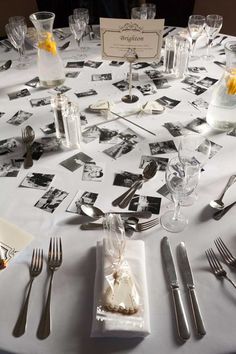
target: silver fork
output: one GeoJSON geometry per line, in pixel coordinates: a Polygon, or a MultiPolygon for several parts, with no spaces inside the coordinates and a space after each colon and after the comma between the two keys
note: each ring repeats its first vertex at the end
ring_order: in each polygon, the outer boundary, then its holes
{"type": "Polygon", "coordinates": [[[211,268],[216,277],[220,278],[224,278],[227,279],[236,289],[236,283],[231,280],[227,275],[226,271],[223,268],[217,257],[214,252],[212,248],[209,249],[205,251],[206,255],[211,268]]]}
{"type": "Polygon", "coordinates": [[[43,266],[43,250],[41,249],[34,249],[32,254],[32,258],[30,268],[30,282],[29,282],[27,295],[24,302],[18,318],[14,328],[13,330],[13,334],[15,337],[19,337],[25,333],[26,324],[27,320],[27,316],[29,300],[33,282],[35,278],[36,277],[41,273],[43,266]]]}
{"type": "Polygon", "coordinates": [[[227,264],[235,268],[236,266],[236,259],[232,254],[228,248],[220,237],[218,237],[214,242],[217,248],[223,259],[226,263],[227,264]]]}
{"type": "Polygon", "coordinates": [[[62,262],[62,247],[61,238],[50,238],[50,241],[48,255],[48,266],[50,273],[51,271],[48,293],[45,307],[42,314],[37,333],[37,337],[40,339],[44,339],[48,337],[51,331],[51,320],[50,311],[51,293],[53,276],[55,271],[61,266],[62,262]]]}

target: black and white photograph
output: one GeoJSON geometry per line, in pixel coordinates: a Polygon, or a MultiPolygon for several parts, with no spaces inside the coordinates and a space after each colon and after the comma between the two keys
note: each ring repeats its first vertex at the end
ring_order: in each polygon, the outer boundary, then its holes
{"type": "Polygon", "coordinates": [[[0,118],[6,113],[4,112],[0,112],[0,118]]]}
{"type": "Polygon", "coordinates": [[[160,71],[153,69],[152,70],[148,70],[144,71],[147,76],[152,80],[160,79],[163,78],[163,73],[160,72],[160,71]]]}
{"type": "Polygon", "coordinates": [[[135,70],[143,69],[149,66],[149,64],[145,62],[139,62],[132,64],[132,68],[135,70]]]}
{"type": "Polygon", "coordinates": [[[49,96],[45,97],[35,99],[31,99],[30,102],[31,106],[34,107],[38,107],[48,105],[51,103],[51,97],[49,96]]]}
{"type": "Polygon", "coordinates": [[[84,65],[85,66],[92,68],[96,68],[96,69],[100,67],[101,66],[103,62],[89,60],[85,62],[84,65]]]}
{"type": "Polygon", "coordinates": [[[61,86],[56,87],[53,89],[57,92],[62,94],[67,92],[67,91],[71,90],[71,88],[67,86],[63,85],[61,86]]]}
{"type": "Polygon", "coordinates": [[[153,82],[155,86],[158,89],[162,89],[163,87],[163,89],[171,87],[171,86],[172,85],[168,84],[168,80],[164,78],[159,78],[161,79],[154,79],[153,82]]]}
{"type": "Polygon", "coordinates": [[[194,66],[192,67],[188,67],[188,71],[192,73],[198,73],[207,72],[206,68],[202,66],[200,67],[194,66]]]}
{"type": "Polygon", "coordinates": [[[129,89],[129,85],[128,81],[124,80],[122,80],[118,82],[111,84],[113,85],[119,89],[119,90],[123,92],[124,91],[128,90],[129,89]]]}
{"type": "Polygon", "coordinates": [[[97,139],[98,137],[99,139],[100,134],[100,130],[97,126],[93,126],[93,127],[87,129],[82,132],[82,139],[84,143],[89,143],[97,139]]]}
{"type": "Polygon", "coordinates": [[[14,114],[13,117],[10,118],[7,122],[7,123],[17,126],[21,125],[21,124],[27,120],[33,115],[32,113],[20,110],[14,114]]]}
{"type": "Polygon", "coordinates": [[[164,57],[162,55],[160,59],[158,62],[151,62],[149,65],[151,68],[156,69],[162,66],[163,66],[164,57]]]}
{"type": "MultiPolygon", "coordinates": [[[[42,144],[36,141],[34,141],[31,147],[32,157],[32,159],[37,161],[42,155],[44,151],[43,152],[43,148],[42,144]]],[[[24,158],[26,155],[25,153],[24,158]]]]}
{"type": "MultiPolygon", "coordinates": [[[[211,141],[210,140],[211,145],[209,159],[210,159],[216,155],[222,148],[224,146],[222,146],[211,141]]],[[[197,151],[201,151],[201,149],[204,149],[204,144],[201,144],[197,149],[197,151]]]]}
{"type": "Polygon", "coordinates": [[[80,73],[79,71],[69,71],[71,72],[67,72],[65,75],[66,78],[77,78],[80,73]]]}
{"type": "Polygon", "coordinates": [[[149,211],[153,214],[159,215],[161,203],[161,198],[157,197],[148,196],[144,196],[135,194],[130,203],[128,209],[132,211],[149,211]]]}
{"type": "Polygon", "coordinates": [[[55,127],[55,123],[53,122],[48,124],[45,126],[46,127],[40,128],[43,133],[47,135],[48,135],[52,134],[56,132],[55,127]]]}
{"type": "Polygon", "coordinates": [[[226,134],[230,136],[236,137],[236,128],[233,129],[226,134]]]}
{"type": "Polygon", "coordinates": [[[101,163],[89,162],[85,164],[83,169],[82,180],[85,181],[101,182],[103,178],[104,174],[104,163],[101,163]]]}
{"type": "Polygon", "coordinates": [[[10,100],[13,100],[19,98],[25,97],[31,95],[28,89],[24,88],[25,89],[22,89],[18,91],[13,92],[8,94],[10,100]]]}
{"type": "Polygon", "coordinates": [[[33,88],[37,88],[39,85],[39,77],[34,77],[34,78],[25,83],[25,85],[33,88]]]}
{"type": "Polygon", "coordinates": [[[61,144],[60,139],[59,139],[55,136],[52,136],[48,137],[43,137],[37,141],[42,145],[43,151],[44,152],[53,152],[57,151],[61,149],[61,144]]]}
{"type": "MultiPolygon", "coordinates": [[[[139,81],[139,73],[137,72],[133,72],[132,75],[132,81],[139,81]]],[[[128,82],[129,79],[129,75],[131,74],[127,73],[127,74],[126,78],[128,82]]]]}
{"type": "Polygon", "coordinates": [[[158,193],[164,197],[172,201],[172,196],[167,186],[167,184],[164,184],[162,187],[157,190],[157,194],[158,193]]]}
{"type": "Polygon", "coordinates": [[[114,159],[120,158],[121,156],[125,155],[130,152],[134,149],[135,145],[129,142],[124,141],[118,144],[114,145],[111,147],[103,151],[103,152],[109,156],[114,159]]]}
{"type": "Polygon", "coordinates": [[[185,76],[183,80],[180,82],[182,83],[190,85],[194,83],[201,77],[193,75],[192,75],[189,75],[185,76]]]}
{"type": "Polygon", "coordinates": [[[156,162],[157,166],[157,171],[165,171],[168,163],[168,158],[158,157],[151,156],[147,156],[143,155],[141,158],[139,168],[145,168],[147,164],[148,164],[152,161],[156,162]]]}
{"type": "Polygon", "coordinates": [[[112,61],[108,64],[111,66],[115,66],[118,67],[124,64],[124,62],[120,61],[112,61]]]}
{"type": "Polygon", "coordinates": [[[0,177],[17,177],[18,174],[20,170],[22,164],[24,160],[22,159],[10,159],[8,160],[0,161],[0,177]]]}
{"type": "Polygon", "coordinates": [[[53,213],[55,210],[62,202],[68,195],[68,193],[66,192],[53,187],[51,187],[36,203],[34,206],[50,213],[53,213]]]}
{"type": "Polygon", "coordinates": [[[195,85],[197,84],[193,84],[189,86],[188,86],[185,88],[182,89],[184,90],[194,94],[198,96],[199,95],[203,94],[206,90],[205,88],[195,85]]]}
{"type": "Polygon", "coordinates": [[[149,82],[148,84],[140,85],[136,86],[136,90],[137,88],[144,96],[149,95],[156,94],[157,92],[153,85],[152,86],[149,82]]]}
{"type": "Polygon", "coordinates": [[[92,160],[92,158],[85,154],[81,152],[78,153],[63,161],[59,164],[66,168],[70,171],[73,172],[77,170],[79,168],[92,160]]]}
{"type": "Polygon", "coordinates": [[[199,110],[204,109],[208,109],[209,104],[207,103],[209,102],[207,102],[200,97],[199,97],[193,101],[189,102],[193,107],[199,110]]]}
{"type": "Polygon", "coordinates": [[[182,123],[178,122],[173,123],[171,122],[166,122],[168,123],[164,123],[163,125],[169,132],[173,137],[175,137],[183,135],[184,127],[182,123]]]}
{"type": "Polygon", "coordinates": [[[106,73],[102,74],[93,74],[91,77],[92,81],[103,81],[112,80],[112,74],[110,73],[106,73]]]}
{"type": "Polygon", "coordinates": [[[23,180],[20,185],[20,187],[31,188],[35,189],[46,190],[49,186],[53,179],[55,175],[53,174],[34,173],[30,173],[26,175],[26,176],[23,180]]]}
{"type": "Polygon", "coordinates": [[[117,130],[112,130],[105,128],[101,128],[100,130],[99,143],[116,144],[120,141],[119,136],[119,131],[117,130]]]}
{"type": "Polygon", "coordinates": [[[141,174],[137,174],[126,171],[122,171],[118,173],[115,173],[114,182],[113,180],[113,185],[125,187],[130,188],[135,181],[137,181],[142,178],[142,176],[141,174]]]}
{"type": "Polygon", "coordinates": [[[166,96],[162,96],[161,98],[155,100],[157,101],[157,102],[166,107],[170,109],[172,109],[180,103],[180,101],[178,100],[173,99],[166,96]]]}
{"type": "Polygon", "coordinates": [[[83,68],[84,64],[84,61],[74,61],[72,62],[67,62],[66,67],[67,68],[83,68]]]}
{"type": "Polygon", "coordinates": [[[66,210],[68,212],[74,213],[80,215],[85,215],[82,213],[81,206],[82,205],[89,205],[93,206],[97,199],[98,195],[99,194],[87,191],[83,191],[79,190],[76,194],[72,201],[66,210]]]}
{"type": "Polygon", "coordinates": [[[173,140],[168,140],[168,141],[152,143],[149,144],[151,154],[154,155],[159,154],[172,153],[177,151],[176,147],[173,140]]]}
{"type": "Polygon", "coordinates": [[[206,88],[209,88],[217,82],[218,80],[214,78],[208,77],[204,77],[204,78],[196,82],[196,84],[202,86],[206,88]]]}
{"type": "Polygon", "coordinates": [[[93,89],[89,89],[89,90],[81,92],[76,92],[75,94],[78,98],[90,96],[95,95],[97,95],[97,92],[93,89]]]}
{"type": "Polygon", "coordinates": [[[185,126],[185,128],[200,134],[204,133],[210,128],[207,122],[206,123],[206,118],[196,117],[198,118],[196,118],[185,126]]]}
{"type": "Polygon", "coordinates": [[[137,135],[132,129],[128,128],[127,129],[119,133],[119,138],[124,141],[133,145],[137,144],[141,139],[140,136],[137,135]]]}
{"type": "Polygon", "coordinates": [[[86,115],[84,113],[80,113],[80,125],[83,126],[87,124],[88,123],[86,115]]]}

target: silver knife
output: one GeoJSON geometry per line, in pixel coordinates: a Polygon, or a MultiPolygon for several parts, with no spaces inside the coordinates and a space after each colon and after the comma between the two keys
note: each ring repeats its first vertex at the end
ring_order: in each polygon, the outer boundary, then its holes
{"type": "Polygon", "coordinates": [[[178,246],[180,265],[184,280],[188,289],[190,298],[193,315],[197,331],[198,336],[204,336],[206,333],[202,317],[195,290],[195,286],[193,277],[191,269],[188,258],[186,247],[184,242],[181,242],[178,246]]]}
{"type": "Polygon", "coordinates": [[[185,341],[190,338],[190,333],[188,324],[181,297],[178,281],[172,254],[169,242],[167,237],[164,237],[161,242],[161,250],[164,263],[169,283],[170,283],[170,287],[172,291],[172,295],[174,304],[176,321],[178,334],[181,340],[185,341]]]}

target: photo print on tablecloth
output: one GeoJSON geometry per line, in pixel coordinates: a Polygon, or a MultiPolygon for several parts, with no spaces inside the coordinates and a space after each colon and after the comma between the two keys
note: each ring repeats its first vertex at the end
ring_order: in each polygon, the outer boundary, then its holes
{"type": "Polygon", "coordinates": [[[36,203],[34,206],[41,209],[46,211],[50,213],[53,213],[55,210],[62,202],[68,195],[68,193],[59,189],[52,187],[36,202],[36,203]]]}
{"type": "MultiPolygon", "coordinates": [[[[135,72],[133,72],[132,75],[132,81],[139,81],[139,73],[135,72]]],[[[129,71],[126,76],[126,79],[129,80],[129,74],[130,76],[129,71]]]]}
{"type": "MultiPolygon", "coordinates": [[[[220,150],[224,147],[222,146],[211,141],[210,140],[211,145],[209,159],[210,159],[218,153],[219,151],[220,150]]],[[[202,148],[204,151],[204,143],[202,143],[197,149],[197,151],[201,151],[202,148]]]]}
{"type": "Polygon", "coordinates": [[[183,135],[183,134],[186,130],[183,125],[183,124],[179,122],[173,122],[175,123],[170,122],[166,122],[168,123],[164,123],[163,125],[169,132],[173,137],[175,137],[183,135]]]}
{"type": "Polygon", "coordinates": [[[61,94],[63,94],[69,91],[70,89],[71,91],[71,88],[65,85],[61,85],[63,86],[58,86],[53,89],[55,91],[61,94]]]}
{"type": "Polygon", "coordinates": [[[202,79],[196,82],[196,84],[202,86],[206,88],[209,88],[217,82],[218,80],[214,78],[208,77],[207,76],[202,79]]]}
{"type": "Polygon", "coordinates": [[[28,89],[24,88],[24,89],[19,90],[8,94],[10,100],[12,100],[25,97],[31,95],[28,89]]]}
{"type": "Polygon", "coordinates": [[[140,135],[139,137],[132,129],[128,128],[127,129],[119,133],[119,138],[124,141],[134,145],[138,143],[140,141],[141,141],[140,135]]]}
{"type": "Polygon", "coordinates": [[[197,82],[197,80],[201,77],[194,75],[188,75],[186,76],[185,76],[183,80],[180,82],[182,83],[190,85],[196,82],[197,82]]]}
{"type": "Polygon", "coordinates": [[[115,66],[118,67],[124,64],[124,62],[120,61],[112,61],[108,64],[111,66],[115,66]]]}
{"type": "Polygon", "coordinates": [[[82,132],[82,139],[84,143],[89,143],[97,139],[98,137],[99,139],[100,134],[100,130],[97,126],[93,126],[93,127],[86,129],[82,132]]]}
{"type": "Polygon", "coordinates": [[[34,107],[38,107],[48,105],[51,103],[51,96],[46,96],[48,97],[44,97],[35,99],[31,99],[30,102],[31,106],[34,107]]]}
{"type": "Polygon", "coordinates": [[[88,162],[85,164],[84,165],[82,177],[82,180],[85,181],[101,182],[103,178],[104,174],[104,163],[96,162],[96,163],[92,161],[90,162],[88,162]]]}
{"type": "Polygon", "coordinates": [[[85,62],[84,65],[85,66],[92,68],[96,68],[96,69],[100,67],[101,66],[103,62],[94,61],[90,60],[89,60],[85,62]]]}
{"type": "Polygon", "coordinates": [[[155,100],[157,101],[157,102],[166,107],[170,109],[172,109],[180,103],[181,101],[173,99],[170,98],[166,96],[162,96],[161,98],[155,100]]]}
{"type": "Polygon", "coordinates": [[[81,152],[78,153],[63,161],[59,164],[66,168],[72,172],[76,171],[79,168],[87,163],[92,160],[92,158],[85,154],[81,152]]]}
{"type": "Polygon", "coordinates": [[[83,126],[87,124],[88,123],[86,115],[84,113],[80,113],[80,122],[81,126],[83,126]]]}
{"type": "Polygon", "coordinates": [[[16,139],[12,138],[7,138],[9,139],[4,139],[0,141],[0,155],[6,155],[6,154],[15,152],[15,151],[18,147],[19,144],[17,143],[16,139]]]}
{"type": "Polygon", "coordinates": [[[196,109],[201,112],[202,109],[207,110],[209,105],[208,102],[207,102],[200,97],[199,97],[193,101],[188,101],[188,103],[196,109]]]}
{"type": "Polygon", "coordinates": [[[99,194],[87,191],[83,191],[79,190],[76,194],[72,201],[66,210],[68,212],[75,213],[81,215],[85,215],[82,213],[81,206],[82,205],[89,205],[93,206],[97,199],[98,195],[99,194]]]}
{"type": "Polygon", "coordinates": [[[54,174],[50,174],[36,173],[33,172],[26,175],[26,176],[20,184],[19,187],[23,187],[37,189],[46,190],[49,186],[53,179],[55,175],[54,174]]]}
{"type": "Polygon", "coordinates": [[[207,89],[206,89],[195,84],[192,84],[190,85],[185,88],[182,89],[184,90],[194,94],[198,96],[199,95],[203,94],[207,89]]]}
{"type": "Polygon", "coordinates": [[[141,158],[139,168],[143,168],[142,169],[146,167],[146,165],[152,161],[156,162],[157,166],[157,171],[165,171],[168,163],[169,158],[158,157],[142,155],[141,158]]]}
{"type": "Polygon", "coordinates": [[[137,88],[144,96],[149,95],[156,94],[157,92],[153,85],[150,84],[150,83],[146,83],[148,84],[140,85],[136,86],[136,90],[137,88]]]}
{"type": "Polygon", "coordinates": [[[122,171],[118,173],[115,173],[114,182],[113,180],[113,185],[125,187],[130,188],[131,186],[134,182],[140,180],[142,176],[141,174],[137,174],[126,171],[122,171]]]}
{"type": "Polygon", "coordinates": [[[172,200],[172,196],[167,186],[167,184],[164,184],[162,187],[157,190],[157,194],[158,193],[164,197],[170,200],[171,202],[172,200]]]}
{"type": "Polygon", "coordinates": [[[18,126],[27,120],[33,115],[32,113],[20,110],[14,114],[7,122],[8,123],[13,125],[18,126]]]}
{"type": "Polygon", "coordinates": [[[6,113],[4,112],[0,112],[0,118],[6,113]]]}
{"type": "Polygon", "coordinates": [[[80,73],[79,71],[71,71],[73,72],[68,72],[65,74],[66,78],[77,78],[80,73]]]}
{"type": "MultiPolygon", "coordinates": [[[[119,90],[123,92],[124,91],[128,90],[129,89],[129,85],[128,81],[124,80],[120,80],[122,81],[119,81],[115,83],[111,84],[113,85],[119,89],[119,90]]],[[[132,87],[134,87],[133,85],[132,87]]]]}
{"type": "Polygon", "coordinates": [[[144,71],[147,76],[152,80],[160,79],[164,77],[162,76],[164,76],[162,72],[158,71],[159,70],[151,69],[153,70],[148,70],[144,71]]]}
{"type": "Polygon", "coordinates": [[[236,128],[233,129],[226,134],[230,136],[236,137],[236,128]]]}
{"type": "Polygon", "coordinates": [[[132,68],[135,70],[143,69],[149,66],[149,64],[145,62],[139,62],[132,64],[132,68]]]}
{"type": "Polygon", "coordinates": [[[110,73],[105,73],[103,74],[94,74],[91,76],[91,80],[94,81],[103,81],[112,80],[112,74],[110,73]]]}
{"type": "Polygon", "coordinates": [[[176,152],[177,150],[173,140],[169,140],[167,141],[152,143],[149,144],[151,154],[154,155],[158,154],[162,154],[176,152]]]}
{"type": "Polygon", "coordinates": [[[115,145],[103,151],[103,152],[109,156],[114,159],[120,158],[121,156],[125,155],[130,152],[134,149],[135,145],[129,142],[123,141],[122,142],[115,145]]]}
{"type": "Polygon", "coordinates": [[[172,86],[168,84],[168,80],[164,78],[159,78],[161,79],[154,79],[153,82],[156,88],[159,89],[164,89],[169,88],[172,86]]]}
{"type": "MultiPolygon", "coordinates": [[[[44,137],[38,140],[39,141],[34,141],[31,147],[32,155],[33,160],[39,160],[39,159],[43,153],[48,153],[58,151],[61,149],[61,145],[60,141],[57,137],[53,136],[51,137],[44,137]]],[[[25,153],[24,158],[26,155],[25,153]]]]}
{"type": "Polygon", "coordinates": [[[39,87],[39,77],[35,77],[29,81],[25,83],[25,85],[30,87],[35,88],[39,87]]]}
{"type": "Polygon", "coordinates": [[[0,177],[17,177],[18,174],[20,170],[22,164],[24,160],[22,159],[8,159],[10,160],[6,160],[0,161],[0,177]]]}
{"type": "Polygon", "coordinates": [[[210,127],[206,121],[206,118],[196,117],[198,118],[196,118],[185,126],[185,128],[200,134],[205,133],[210,127]]]}
{"type": "Polygon", "coordinates": [[[97,95],[97,92],[93,89],[89,89],[89,90],[81,92],[77,92],[74,94],[78,97],[77,98],[87,97],[88,96],[97,95]]]}
{"type": "Polygon", "coordinates": [[[149,211],[153,214],[157,214],[158,215],[160,211],[161,202],[161,198],[157,197],[148,196],[144,196],[135,194],[130,203],[128,209],[132,211],[149,211]]]}
{"type": "Polygon", "coordinates": [[[163,66],[164,62],[164,56],[161,56],[159,61],[157,62],[151,62],[149,65],[151,68],[156,69],[162,66],[163,66]]]}
{"type": "Polygon", "coordinates": [[[206,68],[202,66],[200,67],[194,66],[192,67],[188,67],[188,71],[192,73],[198,73],[207,72],[206,68]]]}
{"type": "Polygon", "coordinates": [[[52,134],[56,132],[55,125],[55,123],[53,122],[48,124],[44,127],[42,128],[40,128],[43,133],[47,135],[48,135],[52,134]]]}
{"type": "Polygon", "coordinates": [[[83,68],[84,64],[84,61],[74,61],[72,62],[67,62],[66,67],[67,68],[83,68]]]}
{"type": "Polygon", "coordinates": [[[120,141],[119,136],[119,131],[117,130],[112,130],[105,128],[101,128],[100,131],[99,139],[99,143],[113,144],[117,144],[120,141]]]}

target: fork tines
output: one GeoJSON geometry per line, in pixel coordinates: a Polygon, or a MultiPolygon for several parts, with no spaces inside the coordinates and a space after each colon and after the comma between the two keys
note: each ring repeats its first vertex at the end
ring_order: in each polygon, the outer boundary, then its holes
{"type": "Polygon", "coordinates": [[[33,271],[36,271],[41,272],[43,265],[43,251],[44,250],[35,248],[33,251],[32,256],[30,269],[33,271]]]}
{"type": "Polygon", "coordinates": [[[48,255],[48,260],[49,262],[55,260],[55,261],[59,261],[59,259],[62,263],[62,245],[61,238],[53,237],[50,238],[50,239],[48,255]]]}
{"type": "Polygon", "coordinates": [[[210,249],[209,249],[205,251],[206,255],[207,258],[211,268],[213,272],[216,276],[220,276],[218,272],[223,269],[215,253],[211,247],[210,249]]]}
{"type": "Polygon", "coordinates": [[[226,264],[230,265],[235,267],[236,265],[236,259],[232,254],[224,242],[221,238],[222,237],[218,237],[214,242],[218,250],[226,264]]]}

